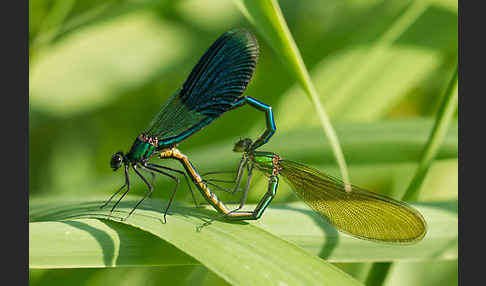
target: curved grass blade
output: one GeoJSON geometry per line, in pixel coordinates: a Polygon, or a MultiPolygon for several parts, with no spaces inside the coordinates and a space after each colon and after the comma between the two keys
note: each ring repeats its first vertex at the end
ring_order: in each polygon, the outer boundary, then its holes
{"type": "Polygon", "coordinates": [[[354,186],[351,192],[346,192],[344,183],[338,179],[327,175],[307,166],[288,160],[280,160],[280,173],[302,200],[338,229],[353,236],[360,238],[384,242],[399,243],[409,243],[419,241],[426,235],[426,224],[424,219],[418,211],[406,204],[381,195],[376,194],[354,186]]]}
{"type": "MultiPolygon", "coordinates": [[[[80,213],[91,199],[79,199],[71,200],[61,197],[41,199],[33,199],[29,205],[31,221],[29,225],[29,268],[39,269],[121,267],[131,266],[142,267],[204,264],[206,258],[197,261],[190,257],[190,249],[176,248],[167,242],[164,234],[156,236],[125,224],[111,221],[95,219],[67,219],[72,215],[80,213]]],[[[457,201],[422,203],[413,205],[423,214],[428,224],[428,231],[425,237],[420,243],[400,246],[357,239],[338,231],[300,201],[295,203],[279,204],[272,204],[261,220],[245,224],[238,224],[234,227],[244,228],[246,233],[258,228],[276,237],[293,243],[312,255],[316,255],[330,262],[434,261],[441,261],[457,259],[457,201]]],[[[185,227],[171,226],[173,217],[179,214],[170,214],[168,225],[174,236],[182,236],[185,227]]],[[[267,246],[260,241],[254,244],[243,243],[248,250],[267,246]]],[[[213,238],[217,244],[224,232],[218,232],[213,238]]],[[[151,228],[158,229],[162,227],[155,219],[151,228]]],[[[201,208],[194,213],[205,215],[208,211],[201,208]]],[[[160,206],[158,202],[146,201],[152,207],[160,206]]],[[[178,208],[190,216],[189,208],[178,208]]],[[[206,257],[220,254],[207,251],[206,257]]],[[[257,205],[249,205],[250,210],[257,205]]],[[[168,202],[161,202],[162,207],[168,202]]]]}
{"type": "Polygon", "coordinates": [[[317,91],[312,82],[308,71],[304,63],[297,46],[288,27],[278,4],[277,0],[251,1],[240,0],[235,2],[243,13],[249,20],[261,33],[288,69],[291,74],[300,84],[312,102],[319,118],[324,132],[328,138],[331,147],[347,189],[349,188],[350,181],[345,159],[337,135],[323,106],[319,99],[317,91]]]}
{"type": "MultiPolygon", "coordinates": [[[[110,267],[153,266],[198,265],[200,263],[174,246],[147,232],[140,231],[132,227],[107,220],[89,219],[69,219],[60,221],[29,222],[29,269],[87,268],[110,267]]],[[[52,207],[56,208],[55,202],[52,207]]]]}
{"type": "MultiPolygon", "coordinates": [[[[158,200],[150,200],[145,202],[134,215],[122,223],[150,233],[164,240],[192,257],[209,269],[233,285],[273,285],[277,283],[291,285],[363,285],[346,273],[331,264],[276,236],[249,223],[230,223],[222,221],[216,221],[199,232],[195,229],[216,213],[202,208],[186,207],[177,204],[172,207],[166,225],[160,221],[160,212],[166,207],[166,203],[158,200]],[[311,272],[301,270],[306,268],[312,269],[311,272]]],[[[31,205],[30,217],[31,221],[70,221],[85,222],[87,218],[93,218],[106,219],[109,214],[109,210],[99,210],[100,200],[85,200],[61,201],[57,206],[53,206],[53,200],[47,200],[31,205]]],[[[126,216],[137,199],[122,201],[115,214],[114,220],[126,216]]]]}

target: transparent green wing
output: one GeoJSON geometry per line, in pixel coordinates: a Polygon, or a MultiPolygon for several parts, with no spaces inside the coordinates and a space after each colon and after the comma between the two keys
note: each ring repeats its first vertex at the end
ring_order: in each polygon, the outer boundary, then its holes
{"type": "Polygon", "coordinates": [[[419,212],[405,203],[353,186],[351,192],[345,192],[344,183],[340,180],[322,173],[314,169],[292,161],[280,160],[280,173],[301,199],[330,223],[340,230],[351,235],[359,238],[377,241],[401,243],[414,242],[422,239],[426,232],[426,222],[419,212]]]}

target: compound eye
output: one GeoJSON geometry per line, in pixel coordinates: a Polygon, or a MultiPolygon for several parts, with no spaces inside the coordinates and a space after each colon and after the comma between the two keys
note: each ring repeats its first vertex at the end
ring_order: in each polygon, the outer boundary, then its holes
{"type": "Polygon", "coordinates": [[[121,165],[123,161],[123,155],[118,152],[119,153],[114,154],[111,159],[110,164],[112,169],[115,170],[116,170],[121,167],[121,165]]]}

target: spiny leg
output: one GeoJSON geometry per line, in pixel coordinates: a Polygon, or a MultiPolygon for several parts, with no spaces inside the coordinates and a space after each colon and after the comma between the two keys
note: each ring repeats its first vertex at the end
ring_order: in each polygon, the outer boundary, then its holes
{"type": "Polygon", "coordinates": [[[124,220],[128,219],[128,218],[141,203],[149,196],[150,196],[153,191],[153,187],[152,186],[138,170],[137,171],[136,165],[133,165],[132,167],[135,172],[145,183],[149,188],[149,192],[147,192],[145,196],[140,200],[130,212],[124,220]]]}
{"type": "MultiPolygon", "coordinates": [[[[233,188],[225,188],[220,186],[216,184],[211,182],[212,181],[203,181],[205,184],[210,185],[221,191],[233,194],[235,192],[233,188]]],[[[236,190],[238,191],[241,189],[236,190]]]]}
{"type": "Polygon", "coordinates": [[[184,172],[176,169],[174,169],[167,167],[151,163],[147,163],[146,166],[149,166],[153,168],[161,168],[166,170],[169,171],[175,172],[183,175],[186,181],[186,183],[191,193],[191,195],[196,207],[199,207],[199,203],[197,201],[193,190],[189,181],[188,175],[184,172]]]}
{"type": "Polygon", "coordinates": [[[252,176],[253,166],[254,165],[247,165],[248,171],[247,183],[241,199],[239,207],[223,215],[223,217],[224,217],[230,214],[239,210],[243,207],[246,202],[247,196],[250,186],[252,176]]]}
{"type": "MultiPolygon", "coordinates": [[[[198,232],[203,227],[209,225],[212,221],[217,219],[221,217],[226,217],[232,220],[256,220],[260,218],[269,205],[271,201],[275,198],[278,186],[279,179],[277,175],[271,175],[269,178],[269,182],[267,191],[257,205],[253,211],[239,211],[242,207],[246,198],[242,200],[240,206],[236,209],[209,221],[196,228],[198,232]],[[238,215],[232,215],[236,213],[238,215]]],[[[248,191],[248,183],[245,191],[245,195],[248,191]]]]}
{"type": "MultiPolygon", "coordinates": [[[[200,175],[201,177],[205,177],[209,175],[220,174],[234,174],[238,172],[236,171],[214,171],[210,172],[207,172],[200,175]]],[[[234,183],[236,179],[237,178],[230,180],[223,180],[208,178],[210,179],[203,179],[204,182],[215,182],[230,183],[234,183]]]]}
{"type": "MultiPolygon", "coordinates": [[[[237,172],[233,171],[230,173],[236,173],[236,177],[232,181],[228,181],[225,183],[234,183],[235,187],[232,189],[227,189],[220,186],[212,183],[212,182],[207,180],[203,180],[204,183],[215,187],[220,190],[228,193],[233,194],[240,191],[241,190],[240,188],[241,182],[245,168],[248,164],[248,157],[244,156],[240,161],[239,165],[236,171],[237,172]]],[[[215,171],[213,172],[208,172],[204,174],[214,174],[226,172],[227,171],[215,171]]]]}
{"type": "Polygon", "coordinates": [[[128,167],[129,166],[125,166],[125,181],[124,185],[115,192],[100,208],[101,209],[105,207],[105,206],[109,204],[114,197],[115,196],[126,186],[129,185],[128,167]]]}
{"type": "MultiPolygon", "coordinates": [[[[231,173],[235,173],[236,175],[234,179],[225,181],[221,180],[221,182],[236,183],[242,172],[247,164],[248,160],[248,157],[244,156],[243,156],[240,161],[238,167],[236,171],[215,171],[207,172],[201,175],[201,177],[203,177],[209,175],[216,174],[231,173]]],[[[215,181],[216,181],[216,179],[210,179],[208,180],[215,181]]]]}
{"type": "Polygon", "coordinates": [[[162,171],[150,166],[151,165],[145,164],[147,165],[143,166],[151,170],[170,177],[176,182],[176,185],[170,199],[166,208],[164,212],[164,223],[166,223],[166,216],[174,198],[180,182],[178,177],[177,179],[177,177],[170,174],[162,171]]]}
{"type": "Polygon", "coordinates": [[[203,179],[202,181],[206,183],[207,182],[225,183],[235,183],[234,180],[229,180],[213,179],[203,179]]]}
{"type": "Polygon", "coordinates": [[[110,212],[110,216],[109,214],[110,218],[114,210],[120,202],[129,191],[130,189],[130,185],[128,175],[128,165],[126,165],[125,168],[125,173],[127,186],[127,190],[123,193],[119,200],[115,203],[110,212]]]}
{"type": "MultiPolygon", "coordinates": [[[[244,156],[240,161],[239,165],[236,172],[236,177],[231,181],[226,181],[226,183],[234,183],[235,185],[234,189],[232,190],[228,190],[216,185],[210,183],[210,181],[217,181],[219,180],[203,180],[204,183],[208,183],[224,191],[232,194],[238,191],[239,191],[243,174],[245,168],[248,164],[248,157],[244,156]]],[[[213,174],[220,173],[217,171],[215,172],[209,172],[205,174],[213,174]]],[[[225,181],[221,180],[219,181],[224,182],[225,181]]]]}
{"type": "MultiPolygon", "coordinates": [[[[228,192],[226,193],[234,194],[234,190],[232,189],[224,188],[216,184],[206,181],[201,181],[204,183],[207,185],[208,185],[212,186],[221,191],[228,192]]],[[[226,203],[235,204],[240,202],[238,201],[234,201],[230,202],[224,202],[226,203]]],[[[207,202],[202,202],[199,204],[204,205],[209,205],[209,203],[207,202]]],[[[239,191],[240,191],[240,189],[236,190],[239,191]]]]}
{"type": "Polygon", "coordinates": [[[201,173],[201,177],[214,174],[218,174],[231,173],[235,173],[235,171],[233,170],[228,170],[224,171],[214,171],[206,172],[202,174],[201,173]]]}
{"type": "Polygon", "coordinates": [[[251,181],[253,168],[253,165],[249,166],[247,166],[248,172],[247,183],[241,199],[240,201],[240,205],[236,209],[232,210],[225,214],[223,214],[211,219],[203,224],[197,228],[199,230],[198,231],[204,227],[210,224],[215,220],[225,217],[231,214],[240,210],[244,205],[246,201],[251,181]]]}
{"type": "MultiPolygon", "coordinates": [[[[154,186],[155,178],[155,174],[151,171],[145,168],[142,168],[143,171],[144,169],[144,171],[149,173],[149,175],[150,173],[152,177],[151,181],[151,185],[154,186]]],[[[152,194],[150,194],[149,197],[150,199],[152,196],[152,194]]]]}

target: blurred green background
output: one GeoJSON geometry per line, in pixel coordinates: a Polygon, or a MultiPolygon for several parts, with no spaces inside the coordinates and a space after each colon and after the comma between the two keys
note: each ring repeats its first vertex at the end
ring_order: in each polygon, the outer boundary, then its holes
{"type": "MultiPolygon", "coordinates": [[[[235,27],[245,27],[256,34],[260,47],[260,56],[256,71],[246,94],[274,107],[278,132],[264,149],[340,176],[311,103],[262,37],[241,13],[234,2],[221,0],[151,1],[29,0],[29,155],[29,195],[31,199],[52,196],[74,197],[112,194],[123,182],[123,175],[112,171],[109,166],[110,156],[117,151],[126,151],[161,106],[181,85],[201,55],[220,34],[235,27]]],[[[408,156],[410,142],[425,142],[445,89],[457,65],[457,1],[443,0],[412,1],[316,0],[299,1],[279,0],[280,7],[340,139],[353,183],[392,196],[402,195],[414,173],[418,157],[408,156]],[[371,144],[381,136],[396,143],[397,151],[404,154],[400,160],[390,160],[371,144]]],[[[187,284],[226,285],[223,280],[201,266],[176,266],[168,268],[30,270],[30,285],[100,285],[108,283],[115,285],[168,285],[187,284]]],[[[264,130],[264,116],[247,106],[226,114],[178,146],[189,156],[200,171],[223,170],[235,166],[239,156],[231,152],[232,144],[241,137],[254,137],[264,130]]],[[[395,263],[386,285],[457,285],[457,261],[395,263]]],[[[457,199],[457,152],[435,162],[422,187],[421,201],[457,199]]],[[[167,199],[173,182],[165,178],[157,178],[153,198],[167,199]]],[[[355,263],[337,265],[361,280],[366,265],[355,263]]],[[[296,200],[285,184],[281,184],[277,200],[282,202],[296,200]]],[[[176,202],[190,202],[190,196],[185,185],[176,195],[176,202]]],[[[131,195],[144,195],[145,187],[135,179],[131,195]]],[[[250,203],[258,200],[259,193],[250,195],[250,203]]],[[[457,114],[451,130],[457,134],[457,114]]]]}

